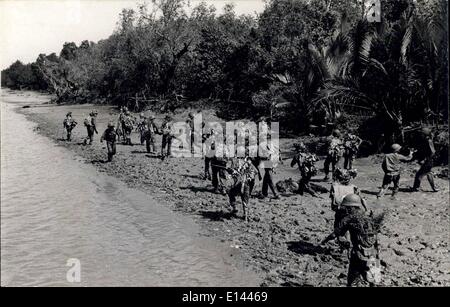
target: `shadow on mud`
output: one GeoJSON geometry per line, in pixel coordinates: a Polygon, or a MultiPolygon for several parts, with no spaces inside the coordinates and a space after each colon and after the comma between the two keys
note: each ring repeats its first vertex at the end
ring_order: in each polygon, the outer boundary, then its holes
{"type": "Polygon", "coordinates": [[[283,287],[314,287],[314,285],[310,284],[303,283],[303,284],[298,282],[290,281],[286,281],[279,284],[283,287]]]}
{"type": "Polygon", "coordinates": [[[229,220],[230,219],[236,216],[231,213],[232,212],[214,211],[200,211],[200,215],[205,218],[209,219],[212,221],[222,221],[225,219],[229,220]]]}
{"type": "Polygon", "coordinates": [[[204,187],[188,186],[184,187],[180,187],[181,190],[191,190],[191,191],[196,193],[197,192],[205,192],[214,193],[211,189],[204,187]]]}
{"type": "Polygon", "coordinates": [[[103,163],[101,164],[108,163],[108,162],[107,160],[97,159],[96,160],[92,160],[91,163],[94,164],[103,163]]]}
{"type": "Polygon", "coordinates": [[[153,154],[147,154],[145,155],[147,158],[160,159],[161,159],[161,156],[153,154]]]}
{"type": "Polygon", "coordinates": [[[313,256],[321,254],[324,255],[328,255],[332,252],[329,248],[325,248],[321,246],[315,245],[309,242],[303,241],[289,241],[291,242],[286,242],[288,249],[289,250],[299,254],[306,255],[313,255],[313,256]]]}

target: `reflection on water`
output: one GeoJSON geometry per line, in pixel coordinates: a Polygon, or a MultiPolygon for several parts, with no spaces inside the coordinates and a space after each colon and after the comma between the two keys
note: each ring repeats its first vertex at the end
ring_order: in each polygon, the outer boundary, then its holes
{"type": "MultiPolygon", "coordinates": [[[[33,132],[33,125],[22,116],[12,111],[13,105],[1,102],[1,286],[19,285],[42,286],[72,285],[66,281],[66,262],[68,258],[78,258],[81,263],[81,283],[75,285],[88,286],[98,285],[113,286],[232,286],[257,286],[257,278],[236,268],[226,254],[228,247],[198,236],[198,228],[190,219],[173,212],[151,199],[147,194],[127,188],[122,182],[102,174],[97,173],[93,167],[75,160],[73,154],[64,148],[57,146],[48,139],[33,132]]],[[[2,93],[3,102],[24,99],[10,93],[2,93]]]]}

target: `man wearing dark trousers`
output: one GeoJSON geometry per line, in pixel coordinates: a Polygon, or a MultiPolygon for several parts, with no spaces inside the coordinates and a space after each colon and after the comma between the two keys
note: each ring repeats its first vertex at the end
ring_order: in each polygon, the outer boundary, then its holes
{"type": "Polygon", "coordinates": [[[431,187],[434,193],[439,191],[434,182],[434,177],[432,172],[433,162],[433,158],[435,153],[435,149],[432,136],[431,130],[427,128],[423,128],[422,132],[425,141],[423,146],[424,154],[424,158],[419,169],[416,174],[412,190],[415,192],[419,191],[422,179],[426,176],[431,187]]]}

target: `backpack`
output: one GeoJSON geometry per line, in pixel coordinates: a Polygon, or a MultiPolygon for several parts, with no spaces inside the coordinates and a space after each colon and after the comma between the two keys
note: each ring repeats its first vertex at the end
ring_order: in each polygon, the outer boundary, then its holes
{"type": "Polygon", "coordinates": [[[124,126],[128,129],[132,129],[133,127],[133,122],[130,116],[126,116],[123,120],[123,122],[124,126]]]}
{"type": "Polygon", "coordinates": [[[84,119],[84,125],[87,126],[91,126],[91,122],[90,117],[88,117],[84,119]]]}

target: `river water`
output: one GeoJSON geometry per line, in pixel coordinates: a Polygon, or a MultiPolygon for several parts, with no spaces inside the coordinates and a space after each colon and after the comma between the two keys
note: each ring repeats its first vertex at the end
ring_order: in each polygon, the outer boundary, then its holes
{"type": "Polygon", "coordinates": [[[84,163],[71,152],[33,131],[35,125],[13,110],[21,102],[33,102],[33,96],[2,91],[1,108],[1,286],[254,286],[258,285],[258,277],[237,266],[230,254],[230,247],[200,236],[198,226],[189,217],[173,212],[155,201],[147,194],[128,188],[119,180],[97,172],[92,165],[84,163]],[[80,282],[69,282],[66,275],[70,267],[66,263],[71,257],[79,261],[80,282]]]}

